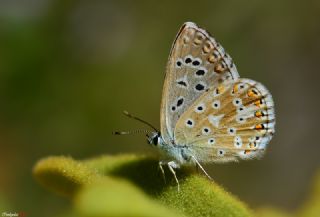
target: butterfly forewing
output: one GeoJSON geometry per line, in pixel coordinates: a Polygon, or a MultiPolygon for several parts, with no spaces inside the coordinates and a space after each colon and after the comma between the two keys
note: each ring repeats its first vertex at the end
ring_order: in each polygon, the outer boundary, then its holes
{"type": "Polygon", "coordinates": [[[185,145],[193,151],[194,156],[204,162],[223,162],[241,159],[249,159],[261,156],[265,149],[267,144],[271,139],[274,132],[275,117],[274,114],[274,105],[271,95],[265,87],[259,83],[248,79],[239,79],[236,81],[226,82],[215,87],[206,92],[197,99],[180,118],[177,123],[175,129],[175,142],[179,145],[185,145]]]}
{"type": "Polygon", "coordinates": [[[223,48],[204,30],[196,26],[194,23],[188,22],[182,26],[173,44],[168,61],[163,91],[161,107],[161,131],[162,137],[167,144],[174,143],[175,138],[174,131],[177,121],[181,116],[194,102],[197,99],[208,90],[212,90],[220,84],[235,80],[239,78],[236,68],[228,54],[226,54],[223,48]]]}

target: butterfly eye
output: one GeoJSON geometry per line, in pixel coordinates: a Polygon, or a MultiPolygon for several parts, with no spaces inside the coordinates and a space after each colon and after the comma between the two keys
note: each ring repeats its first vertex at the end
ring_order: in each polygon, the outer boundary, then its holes
{"type": "Polygon", "coordinates": [[[153,141],[152,144],[156,146],[158,145],[159,139],[157,136],[155,137],[154,137],[152,141],[153,141]]]}
{"type": "Polygon", "coordinates": [[[148,143],[153,145],[156,146],[161,143],[160,133],[154,132],[152,132],[151,135],[147,135],[147,137],[148,143]]]}

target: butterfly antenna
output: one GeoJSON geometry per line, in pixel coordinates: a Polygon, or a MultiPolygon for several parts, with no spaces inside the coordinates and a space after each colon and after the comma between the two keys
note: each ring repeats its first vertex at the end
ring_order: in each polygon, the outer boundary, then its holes
{"type": "Polygon", "coordinates": [[[127,111],[123,111],[124,114],[128,117],[134,119],[147,125],[153,129],[157,132],[159,132],[159,130],[157,129],[151,124],[146,121],[143,120],[137,117],[132,115],[127,111]]]}
{"type": "Polygon", "coordinates": [[[114,135],[125,135],[134,134],[147,133],[147,134],[151,132],[149,130],[141,129],[136,129],[138,130],[124,131],[115,131],[111,133],[114,135]]]}

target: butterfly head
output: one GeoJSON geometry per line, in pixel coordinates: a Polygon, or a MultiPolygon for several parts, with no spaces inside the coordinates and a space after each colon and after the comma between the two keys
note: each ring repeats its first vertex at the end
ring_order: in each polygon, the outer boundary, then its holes
{"type": "Polygon", "coordinates": [[[150,133],[145,136],[147,136],[147,140],[150,145],[159,146],[157,145],[162,145],[163,143],[163,142],[160,132],[150,132],[150,133]]]}

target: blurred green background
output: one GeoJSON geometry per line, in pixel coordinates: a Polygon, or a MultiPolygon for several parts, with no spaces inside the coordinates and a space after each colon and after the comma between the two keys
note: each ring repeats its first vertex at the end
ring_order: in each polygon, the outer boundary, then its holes
{"type": "Polygon", "coordinates": [[[257,80],[266,85],[275,99],[277,120],[276,134],[270,145],[266,155],[262,160],[228,164],[206,166],[211,176],[219,183],[254,208],[266,204],[292,211],[306,198],[313,175],[320,165],[319,122],[319,95],[320,5],[320,1],[275,1],[240,1],[236,0],[218,1],[157,1],[133,1],[29,0],[0,0],[0,7],[0,164],[0,211],[24,211],[29,216],[55,216],[65,211],[70,202],[50,193],[35,182],[31,173],[32,166],[39,158],[50,155],[68,155],[81,159],[103,154],[128,153],[153,153],[152,149],[146,144],[144,135],[137,135],[118,137],[110,135],[112,130],[138,129],[144,126],[122,116],[122,110],[128,110],[159,127],[159,111],[165,67],[171,45],[178,30],[184,21],[192,21],[205,28],[219,41],[233,58],[241,76],[257,80]]]}

